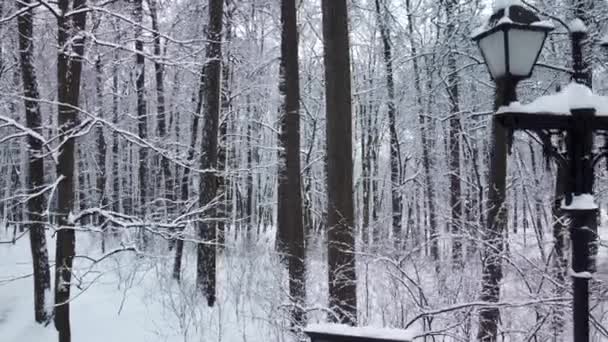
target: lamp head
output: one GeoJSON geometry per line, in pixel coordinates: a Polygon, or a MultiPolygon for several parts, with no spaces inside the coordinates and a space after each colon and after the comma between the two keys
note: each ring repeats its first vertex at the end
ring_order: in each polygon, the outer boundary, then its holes
{"type": "Polygon", "coordinates": [[[550,23],[541,21],[537,15],[529,9],[518,4],[512,4],[507,6],[499,7],[492,15],[485,26],[479,30],[471,38],[477,43],[491,76],[494,81],[509,80],[516,82],[523,79],[529,78],[532,74],[534,66],[537,61],[547,36],[553,27],[550,23]]]}

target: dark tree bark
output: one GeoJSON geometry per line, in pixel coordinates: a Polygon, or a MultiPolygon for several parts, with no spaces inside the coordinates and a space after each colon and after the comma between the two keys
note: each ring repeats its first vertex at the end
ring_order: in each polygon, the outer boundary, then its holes
{"type": "MultiPolygon", "coordinates": [[[[148,138],[147,127],[147,112],[145,96],[145,60],[141,25],[143,25],[143,0],[134,0],[134,13],[135,21],[138,25],[135,26],[135,47],[136,55],[135,59],[136,65],[135,71],[136,75],[137,114],[138,130],[139,137],[144,140],[148,138]]],[[[146,208],[148,199],[148,164],[148,148],[140,147],[138,151],[139,206],[138,213],[143,220],[147,214],[146,208]]],[[[140,233],[140,242],[144,248],[147,244],[147,240],[145,231],[142,226],[140,233]]]]}
{"type": "MultiPolygon", "coordinates": [[[[203,137],[201,141],[201,169],[205,171],[201,175],[199,187],[199,203],[200,207],[213,206],[217,193],[218,141],[221,83],[221,64],[222,52],[221,45],[222,21],[224,0],[209,0],[209,17],[207,38],[208,42],[206,53],[207,60],[205,64],[205,99],[203,137]]],[[[198,223],[198,236],[200,240],[197,250],[197,285],[206,296],[208,305],[213,307],[216,297],[216,260],[217,240],[216,221],[207,219],[198,223]]]]}
{"type": "MultiPolygon", "coordinates": [[[[196,148],[200,115],[197,114],[201,112],[204,98],[204,70],[202,70],[199,82],[198,100],[197,101],[196,113],[193,117],[192,120],[191,143],[188,152],[188,165],[193,165],[195,158],[195,148],[196,148]]],[[[173,278],[179,282],[181,277],[181,268],[183,253],[184,242],[183,237],[178,236],[176,240],[176,246],[174,259],[173,278]]],[[[182,203],[187,203],[190,195],[189,186],[189,182],[190,168],[184,168],[184,169],[181,179],[181,197],[182,203]]],[[[180,125],[176,125],[177,128],[180,125]]]]}
{"type": "Polygon", "coordinates": [[[279,187],[284,186],[286,197],[278,200],[286,202],[282,205],[284,221],[278,223],[287,225],[278,228],[286,233],[287,245],[287,257],[289,273],[289,292],[294,305],[291,311],[292,323],[297,326],[302,326],[305,322],[303,306],[305,302],[305,257],[301,185],[300,144],[300,110],[299,106],[300,96],[298,54],[298,41],[296,0],[281,0],[281,53],[279,90],[284,100],[281,108],[282,126],[285,130],[282,134],[285,169],[283,180],[279,176],[279,187]]]}
{"type": "Polygon", "coordinates": [[[402,197],[400,192],[402,167],[400,148],[396,126],[396,120],[397,112],[395,102],[395,90],[393,73],[392,48],[390,38],[390,31],[386,22],[386,15],[383,16],[383,11],[387,12],[385,0],[382,1],[383,10],[381,10],[380,0],[375,0],[377,19],[383,44],[383,56],[386,76],[386,84],[388,95],[388,99],[387,103],[390,138],[390,165],[391,179],[392,219],[392,229],[393,239],[398,247],[398,241],[402,238],[401,233],[402,227],[402,197]]]}
{"type": "MultiPolygon", "coordinates": [[[[227,50],[225,58],[222,67],[221,106],[222,119],[219,127],[218,156],[217,179],[218,187],[217,192],[222,198],[215,209],[217,219],[217,247],[220,252],[225,244],[226,228],[226,223],[232,210],[231,205],[231,187],[232,185],[228,176],[229,162],[229,153],[228,128],[231,121],[231,90],[230,86],[232,69],[232,60],[227,50]]],[[[232,39],[232,17],[235,10],[235,7],[231,0],[225,0],[225,4],[227,8],[226,13],[225,41],[229,44],[232,39]]]]}
{"type": "MultiPolygon", "coordinates": [[[[413,59],[414,81],[414,87],[416,91],[416,95],[418,108],[418,120],[420,127],[420,133],[423,165],[426,190],[426,199],[425,203],[428,208],[430,248],[431,257],[435,261],[439,260],[439,248],[436,211],[435,204],[435,194],[433,190],[431,172],[432,162],[430,154],[430,140],[428,136],[428,132],[433,130],[428,127],[431,123],[430,120],[424,112],[422,100],[422,87],[420,78],[421,70],[417,57],[413,59]]],[[[408,30],[411,47],[412,55],[416,57],[418,49],[416,41],[414,39],[414,29],[415,23],[410,0],[406,0],[406,7],[408,22],[408,30]]],[[[430,86],[431,75],[428,76],[430,86]]],[[[419,212],[423,213],[423,209],[419,212]]]]}
{"type": "Polygon", "coordinates": [[[55,301],[54,324],[59,333],[59,342],[70,342],[71,338],[70,322],[69,318],[70,310],[70,303],[71,272],[75,250],[75,233],[68,217],[70,213],[74,208],[74,156],[75,138],[70,136],[76,126],[80,92],[80,82],[82,67],[82,58],[84,51],[84,36],[79,32],[84,31],[86,24],[86,12],[80,10],[86,6],[86,0],[58,0],[59,11],[58,22],[58,63],[57,67],[58,107],[58,119],[59,133],[64,142],[58,153],[57,175],[63,179],[58,183],[57,196],[57,216],[59,228],[56,236],[55,301]],[[70,11],[77,11],[68,17],[64,15],[70,11]]]}
{"type": "MultiPolygon", "coordinates": [[[[159,141],[164,142],[167,136],[166,111],[165,98],[164,73],[164,66],[159,60],[162,55],[162,48],[160,30],[158,23],[157,0],[149,0],[149,8],[153,32],[154,54],[157,58],[154,63],[156,84],[157,108],[157,113],[156,118],[159,141]]],[[[167,201],[169,209],[173,207],[175,199],[174,180],[171,174],[170,163],[168,158],[161,156],[160,163],[164,180],[164,195],[167,201]]],[[[173,238],[169,243],[172,248],[175,241],[173,238]]]]}
{"type": "MultiPolygon", "coordinates": [[[[542,261],[545,262],[547,257],[544,248],[544,228],[545,226],[542,219],[544,215],[544,209],[541,200],[538,195],[538,191],[540,190],[541,183],[538,179],[538,177],[534,177],[534,183],[536,192],[529,196],[533,202],[534,205],[535,219],[533,223],[535,234],[542,261]]],[[[538,175],[542,169],[542,168],[537,167],[536,154],[532,144],[534,142],[530,141],[528,143],[531,161],[531,168],[534,175],[538,175]]]]}
{"type": "MultiPolygon", "coordinates": [[[[254,206],[254,181],[253,172],[247,172],[246,185],[247,192],[246,197],[246,215],[247,221],[246,234],[248,239],[250,239],[252,230],[255,224],[254,209],[253,204],[254,206]]],[[[247,148],[247,166],[249,170],[252,170],[254,149],[252,143],[252,136],[253,132],[252,127],[253,123],[252,122],[253,117],[250,94],[248,94],[246,98],[248,119],[247,128],[247,136],[246,140],[247,148]]]]}
{"type": "MultiPolygon", "coordinates": [[[[46,323],[51,317],[50,308],[45,308],[45,297],[50,295],[50,275],[47,245],[45,234],[45,224],[47,220],[45,214],[45,198],[41,195],[32,195],[40,190],[44,183],[44,161],[42,157],[42,141],[29,134],[27,138],[29,160],[28,165],[28,191],[33,197],[28,200],[27,207],[29,226],[30,244],[32,256],[34,287],[34,310],[36,323],[46,323]]],[[[33,59],[34,48],[33,37],[33,12],[31,8],[18,17],[20,64],[23,87],[26,122],[27,127],[42,136],[42,126],[37,79],[33,59]]],[[[16,2],[19,9],[26,7],[30,4],[30,0],[16,2]]]]}
{"type": "MultiPolygon", "coordinates": [[[[115,130],[112,131],[112,194],[112,210],[116,212],[122,212],[120,190],[120,186],[121,182],[119,170],[119,166],[120,162],[118,132],[115,130]]],[[[114,125],[118,125],[119,115],[119,71],[118,67],[119,61],[119,56],[116,50],[113,55],[112,82],[112,122],[114,125]]],[[[120,34],[117,34],[117,41],[120,41],[120,34]]]]}
{"type": "MultiPolygon", "coordinates": [[[[96,128],[96,136],[97,150],[96,157],[97,171],[96,184],[97,202],[95,205],[105,209],[107,204],[106,185],[106,157],[107,147],[102,124],[98,124],[96,128]]],[[[98,56],[95,66],[96,77],[95,81],[96,95],[96,115],[101,118],[103,118],[103,67],[101,59],[101,56],[98,56]]],[[[105,250],[105,228],[102,234],[102,243],[101,247],[103,253],[105,250]]],[[[97,225],[100,226],[103,224],[103,218],[100,216],[97,221],[97,225]]]]}
{"type": "Polygon", "coordinates": [[[450,199],[451,219],[449,223],[452,236],[452,256],[453,266],[457,269],[462,268],[463,264],[462,235],[462,199],[461,180],[460,153],[461,147],[460,138],[462,131],[460,120],[459,87],[459,78],[455,51],[453,51],[456,38],[455,36],[456,30],[453,13],[458,2],[454,0],[445,0],[445,8],[446,16],[449,20],[446,29],[447,40],[452,43],[449,46],[448,64],[447,91],[450,102],[449,137],[449,160],[450,182],[450,199]]]}
{"type": "Polygon", "coordinates": [[[329,303],[331,308],[337,315],[336,320],[353,325],[357,322],[356,276],[355,263],[355,236],[353,196],[352,128],[350,59],[347,4],[345,0],[322,0],[325,78],[326,90],[326,124],[328,205],[327,210],[328,257],[329,269],[329,303]]]}
{"type": "MultiPolygon", "coordinates": [[[[491,148],[489,177],[487,226],[483,233],[484,247],[482,266],[482,281],[481,300],[485,302],[498,302],[500,298],[500,283],[503,277],[502,266],[502,255],[504,248],[504,232],[507,226],[507,212],[505,204],[506,192],[507,148],[507,130],[497,119],[493,117],[491,129],[491,148]]],[[[500,317],[499,308],[484,308],[479,311],[479,327],[477,339],[481,342],[496,342],[498,337],[498,324],[500,317]]],[[[515,100],[515,85],[505,82],[497,82],[494,110],[515,100]]]]}
{"type": "MultiPolygon", "coordinates": [[[[197,94],[197,102],[195,114],[192,118],[192,127],[190,140],[191,142],[187,157],[188,165],[194,164],[195,160],[195,155],[199,126],[199,118],[203,105],[205,93],[205,66],[203,66],[199,80],[199,88],[197,94]]],[[[181,277],[181,268],[183,253],[184,242],[183,237],[178,236],[176,244],[175,256],[174,257],[173,278],[179,282],[181,277]]],[[[190,168],[184,168],[180,183],[181,189],[181,197],[182,203],[186,203],[189,199],[190,193],[189,189],[190,187],[189,182],[190,168]]],[[[179,135],[178,124],[176,124],[176,135],[179,135]]]]}
{"type": "MultiPolygon", "coordinates": [[[[371,116],[372,114],[370,100],[368,94],[361,99],[359,107],[361,150],[361,162],[362,202],[361,208],[362,212],[361,230],[362,242],[365,246],[369,244],[370,238],[370,222],[374,196],[372,192],[372,167],[371,163],[372,159],[371,154],[373,137],[372,134],[373,131],[371,125],[372,121],[371,116]]],[[[367,82],[364,75],[364,85],[367,82]]],[[[369,75],[373,74],[370,70],[369,75]]]]}
{"type": "MultiPolygon", "coordinates": [[[[568,170],[565,163],[558,163],[557,168],[557,172],[555,186],[555,198],[552,206],[553,226],[554,251],[553,266],[553,272],[556,282],[554,296],[563,296],[567,290],[566,284],[568,259],[566,252],[567,246],[566,242],[568,233],[565,214],[561,208],[566,190],[568,170]]],[[[560,306],[556,306],[552,315],[551,324],[554,336],[558,337],[563,333],[566,313],[564,309],[560,306]]]]}

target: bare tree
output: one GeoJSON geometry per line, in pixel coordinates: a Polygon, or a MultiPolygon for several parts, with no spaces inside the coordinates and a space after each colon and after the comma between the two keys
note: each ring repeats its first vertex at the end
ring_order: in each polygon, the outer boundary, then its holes
{"type": "MultiPolygon", "coordinates": [[[[158,19],[158,8],[157,0],[149,0],[150,17],[152,22],[154,50],[154,54],[157,58],[154,63],[156,87],[156,106],[157,112],[156,116],[158,137],[163,144],[167,136],[167,125],[165,97],[165,85],[164,78],[165,73],[164,66],[159,60],[162,56],[162,48],[160,30],[158,19]]],[[[164,156],[160,156],[160,161],[162,172],[162,177],[164,180],[164,195],[170,208],[174,205],[175,198],[174,181],[171,174],[170,163],[170,159],[164,156]]],[[[170,242],[170,247],[172,247],[175,241],[173,238],[170,242]]]]}
{"type": "Polygon", "coordinates": [[[61,145],[58,155],[57,173],[61,180],[58,186],[57,195],[58,229],[56,237],[55,278],[55,307],[54,318],[55,326],[59,333],[59,342],[71,342],[70,319],[70,292],[73,260],[75,253],[75,232],[69,216],[74,208],[74,189],[75,143],[74,131],[77,125],[80,90],[80,83],[82,68],[82,57],[84,53],[84,31],[86,24],[86,12],[81,10],[86,6],[86,0],[58,0],[59,15],[57,19],[58,27],[58,60],[57,64],[58,118],[59,133],[61,137],[61,145]],[[69,11],[76,11],[68,16],[69,11]]]}
{"type": "MultiPolygon", "coordinates": [[[[145,94],[145,61],[142,32],[143,18],[143,0],[134,0],[134,15],[136,24],[135,29],[135,47],[136,53],[135,60],[136,66],[135,71],[136,81],[137,107],[137,116],[138,134],[140,138],[144,140],[148,138],[147,127],[147,112],[145,94]]],[[[143,219],[147,215],[146,211],[148,191],[148,150],[144,147],[140,147],[138,151],[138,166],[139,188],[139,214],[143,219]]],[[[140,241],[145,248],[147,239],[145,231],[142,226],[140,233],[140,241]]]]}
{"type": "Polygon", "coordinates": [[[300,143],[300,97],[298,51],[297,13],[295,0],[281,0],[281,47],[280,80],[279,89],[284,101],[281,107],[281,125],[283,129],[281,136],[284,161],[284,172],[279,173],[279,187],[284,187],[285,191],[279,191],[279,195],[286,197],[280,198],[283,220],[279,221],[279,230],[284,231],[287,241],[289,280],[289,293],[294,303],[292,313],[293,324],[302,325],[305,321],[303,307],[305,296],[305,264],[304,233],[301,188],[300,143]]]}
{"type": "Polygon", "coordinates": [[[392,206],[392,233],[396,246],[401,238],[402,204],[402,197],[400,192],[402,175],[402,165],[400,149],[400,145],[397,132],[396,122],[397,112],[395,102],[395,91],[393,71],[393,55],[390,36],[390,32],[385,13],[388,11],[386,1],[382,0],[382,7],[380,0],[375,0],[375,5],[378,23],[383,45],[383,57],[386,76],[386,87],[388,94],[388,99],[387,103],[390,138],[390,182],[392,206]]]}
{"type": "MultiPolygon", "coordinates": [[[[459,85],[459,78],[456,55],[456,47],[457,41],[455,19],[449,19],[446,30],[449,51],[448,60],[448,65],[447,90],[450,106],[449,131],[449,160],[450,182],[450,208],[451,212],[450,229],[452,236],[452,253],[453,265],[458,269],[462,267],[463,256],[462,245],[462,201],[460,155],[461,146],[460,139],[462,131],[460,120],[459,85]]],[[[458,18],[453,12],[457,10],[458,2],[454,0],[445,0],[445,12],[447,18],[458,18]]]]}
{"type": "MultiPolygon", "coordinates": [[[[34,304],[35,320],[39,323],[43,323],[50,319],[51,314],[45,306],[45,297],[50,295],[50,275],[47,246],[45,234],[45,227],[47,219],[45,215],[45,200],[43,195],[39,193],[44,184],[44,164],[42,147],[44,142],[40,140],[42,129],[42,123],[40,111],[38,86],[36,73],[33,60],[34,45],[33,34],[33,10],[29,9],[23,12],[18,18],[19,45],[21,74],[23,87],[26,122],[27,128],[39,135],[28,134],[27,138],[29,159],[28,166],[28,191],[30,197],[27,202],[27,207],[29,226],[30,245],[31,249],[34,281],[34,304]]],[[[18,8],[22,9],[30,5],[31,1],[27,0],[17,2],[18,8]]]]}
{"type": "MultiPolygon", "coordinates": [[[[209,9],[207,44],[205,70],[205,97],[203,137],[201,141],[201,168],[203,172],[200,179],[199,190],[199,206],[205,207],[213,204],[216,199],[217,191],[218,141],[219,119],[221,88],[221,64],[222,50],[221,46],[222,32],[222,23],[224,0],[209,0],[209,9]]],[[[198,236],[200,240],[197,250],[197,284],[206,296],[208,305],[213,307],[216,297],[216,260],[217,240],[216,221],[207,219],[198,223],[198,236]]]]}
{"type": "Polygon", "coordinates": [[[350,62],[347,6],[345,0],[322,0],[325,78],[326,91],[325,98],[326,105],[327,181],[328,192],[327,216],[329,279],[329,296],[330,306],[336,313],[336,318],[341,322],[354,325],[357,321],[356,275],[355,266],[355,236],[353,194],[353,183],[351,89],[350,62]]]}

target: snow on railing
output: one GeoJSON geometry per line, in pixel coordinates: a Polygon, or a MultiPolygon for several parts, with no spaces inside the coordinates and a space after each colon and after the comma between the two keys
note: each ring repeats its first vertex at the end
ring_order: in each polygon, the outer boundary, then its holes
{"type": "Polygon", "coordinates": [[[597,115],[608,115],[608,97],[595,94],[586,86],[575,82],[571,82],[560,91],[554,94],[542,96],[527,104],[522,104],[518,102],[514,102],[498,109],[497,113],[510,113],[514,112],[523,113],[545,113],[570,115],[571,109],[595,109],[597,115]]]}
{"type": "MultiPolygon", "coordinates": [[[[367,327],[353,327],[348,325],[336,324],[309,324],[304,330],[305,333],[310,334],[319,334],[328,336],[345,337],[351,337],[359,340],[364,339],[368,339],[371,341],[384,341],[407,342],[411,341],[415,337],[415,333],[410,330],[365,326],[367,327]]],[[[327,338],[322,340],[327,340],[327,338]]]]}

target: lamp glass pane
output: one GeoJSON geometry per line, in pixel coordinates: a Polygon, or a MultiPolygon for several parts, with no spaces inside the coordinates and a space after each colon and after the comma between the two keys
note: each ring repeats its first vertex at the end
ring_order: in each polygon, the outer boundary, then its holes
{"type": "Polygon", "coordinates": [[[478,43],[484,57],[485,61],[488,66],[493,78],[495,79],[505,75],[506,71],[506,63],[504,33],[502,29],[482,38],[478,43]]]}
{"type": "Polygon", "coordinates": [[[511,29],[508,31],[509,53],[509,70],[512,75],[524,77],[530,75],[544,42],[546,35],[546,33],[542,31],[535,31],[520,29],[511,29]]]}

